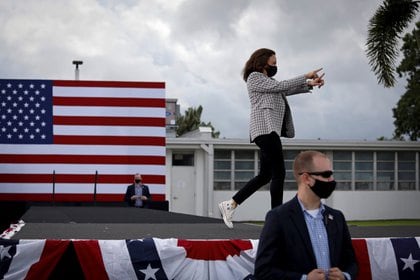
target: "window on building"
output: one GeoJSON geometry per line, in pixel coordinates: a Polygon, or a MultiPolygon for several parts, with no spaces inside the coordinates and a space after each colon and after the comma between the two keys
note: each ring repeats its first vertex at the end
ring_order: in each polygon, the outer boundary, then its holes
{"type": "Polygon", "coordinates": [[[374,163],[373,158],[373,152],[361,151],[363,152],[355,151],[355,190],[373,190],[374,177],[373,174],[373,167],[374,163]]]}
{"type": "MultiPolygon", "coordinates": [[[[215,150],[214,159],[214,190],[240,190],[247,182],[258,174],[259,168],[258,151],[254,149],[249,150],[215,150]]],[[[268,184],[258,190],[268,190],[268,184]]]]}
{"type": "Polygon", "coordinates": [[[215,150],[214,155],[214,190],[231,190],[231,175],[233,167],[232,166],[232,154],[231,150],[215,150]]]}
{"type": "Polygon", "coordinates": [[[183,152],[179,153],[173,153],[172,158],[172,165],[175,166],[194,166],[194,153],[192,152],[183,152]]]}
{"type": "Polygon", "coordinates": [[[398,190],[415,190],[416,172],[416,156],[415,152],[398,152],[398,190]]]}
{"type": "Polygon", "coordinates": [[[334,177],[337,182],[337,190],[352,190],[352,151],[333,151],[333,163],[334,177]]]}
{"type": "Polygon", "coordinates": [[[293,164],[294,160],[296,157],[300,152],[300,150],[284,150],[284,156],[286,173],[284,185],[284,190],[297,190],[297,185],[293,172],[293,164]]]}
{"type": "MultiPolygon", "coordinates": [[[[387,151],[331,151],[334,174],[334,177],[337,182],[337,190],[416,190],[416,172],[416,168],[420,168],[420,164],[416,162],[416,152],[406,151],[401,152],[387,151]]],[[[259,155],[259,150],[255,149],[240,149],[236,150],[224,149],[216,149],[214,156],[214,190],[239,190],[251,179],[258,174],[260,166],[259,155]]],[[[293,174],[293,162],[300,150],[284,150],[284,154],[286,174],[284,185],[284,190],[296,190],[297,186],[293,174]]],[[[194,153],[173,154],[173,165],[194,165],[194,153]]],[[[258,190],[269,190],[269,183],[258,190]]],[[[420,175],[420,170],[417,171],[420,175]]]]}
{"type": "Polygon", "coordinates": [[[255,150],[235,150],[234,153],[234,189],[237,190],[241,189],[249,180],[255,176],[255,150]]]}
{"type": "Polygon", "coordinates": [[[395,152],[377,152],[376,155],[376,182],[376,190],[395,190],[395,152]]]}

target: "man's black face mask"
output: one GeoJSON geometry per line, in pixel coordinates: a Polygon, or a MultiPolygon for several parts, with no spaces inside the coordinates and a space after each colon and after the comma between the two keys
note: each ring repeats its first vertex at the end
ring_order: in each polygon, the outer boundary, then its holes
{"type": "Polygon", "coordinates": [[[319,197],[324,199],[329,197],[335,189],[336,185],[336,181],[322,181],[315,179],[315,184],[309,188],[319,197]]]}

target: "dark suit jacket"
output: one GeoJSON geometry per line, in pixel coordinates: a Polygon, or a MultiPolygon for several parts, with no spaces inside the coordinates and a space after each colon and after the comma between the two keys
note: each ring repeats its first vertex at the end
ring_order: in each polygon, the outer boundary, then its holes
{"type": "MultiPolygon", "coordinates": [[[[317,265],[305,219],[297,197],[297,196],[288,202],[271,210],[267,214],[265,224],[260,237],[255,266],[255,275],[257,279],[300,279],[303,274],[307,274],[318,266],[317,265]]],[[[358,269],[350,235],[348,229],[344,216],[340,211],[325,206],[325,210],[324,214],[329,244],[331,267],[339,267],[342,271],[350,274],[354,280],[358,269]]]]}
{"type": "MultiPolygon", "coordinates": [[[[124,201],[125,200],[128,204],[130,206],[134,206],[135,204],[135,200],[131,200],[131,198],[134,194],[135,196],[135,186],[136,185],[132,184],[128,186],[127,187],[127,188],[124,201]]],[[[148,201],[152,200],[151,199],[151,195],[149,189],[147,185],[142,185],[142,195],[146,196],[148,199],[147,201],[143,201],[143,206],[144,208],[148,208],[148,201]]]]}

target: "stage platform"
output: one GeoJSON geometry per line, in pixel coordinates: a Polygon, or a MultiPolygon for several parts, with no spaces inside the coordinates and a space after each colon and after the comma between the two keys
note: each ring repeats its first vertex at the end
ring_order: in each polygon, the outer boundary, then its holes
{"type": "Polygon", "coordinates": [[[79,206],[75,207],[59,206],[52,207],[38,206],[32,206],[22,217],[25,225],[19,232],[14,235],[12,239],[120,239],[136,239],[152,237],[161,238],[202,239],[258,239],[261,230],[261,226],[244,223],[236,223],[233,230],[226,227],[221,219],[211,218],[164,211],[160,210],[123,207],[91,207],[79,206]]]}
{"type": "MultiPolygon", "coordinates": [[[[137,239],[154,237],[159,238],[202,239],[258,239],[263,226],[249,223],[235,222],[234,229],[227,228],[221,219],[204,217],[151,209],[144,209],[125,207],[79,206],[31,206],[21,218],[25,224],[11,239],[137,239]]],[[[368,227],[349,226],[352,238],[389,237],[407,237],[420,236],[420,226],[368,227]]]]}

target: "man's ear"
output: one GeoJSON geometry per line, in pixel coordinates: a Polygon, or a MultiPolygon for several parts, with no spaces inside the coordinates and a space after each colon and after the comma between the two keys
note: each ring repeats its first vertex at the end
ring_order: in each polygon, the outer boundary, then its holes
{"type": "Polygon", "coordinates": [[[304,183],[305,185],[309,185],[313,182],[312,181],[309,174],[307,173],[303,173],[301,176],[302,183],[304,183]]]}

